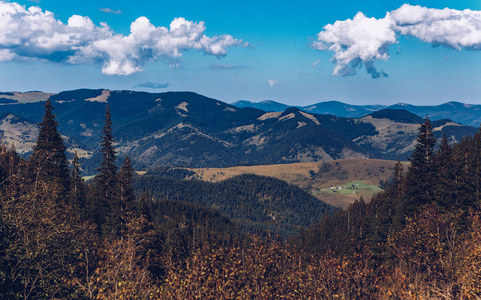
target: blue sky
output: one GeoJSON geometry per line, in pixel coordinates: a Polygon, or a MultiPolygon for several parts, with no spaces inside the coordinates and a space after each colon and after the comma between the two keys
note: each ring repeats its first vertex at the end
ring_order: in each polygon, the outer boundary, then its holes
{"type": "Polygon", "coordinates": [[[2,2],[3,7],[19,4],[26,7],[39,6],[35,13],[16,8],[26,18],[17,20],[19,25],[13,29],[10,25],[20,14],[11,14],[12,21],[0,23],[0,91],[20,91],[39,90],[51,92],[81,88],[100,88],[153,91],[192,91],[227,102],[243,99],[252,101],[273,100],[294,105],[306,105],[321,101],[336,100],[354,104],[391,104],[401,102],[416,104],[435,104],[453,101],[481,104],[481,42],[477,40],[481,32],[481,1],[413,1],[403,12],[399,9],[407,2],[397,1],[313,1],[309,0],[287,1],[231,1],[198,0],[194,1],[74,1],[40,0],[39,2],[25,1],[2,2]],[[182,30],[158,35],[156,42],[138,37],[134,46],[127,40],[115,45],[113,37],[128,37],[133,21],[140,35],[149,28],[169,27],[174,18],[182,30]],[[348,36],[362,27],[348,23],[339,23],[330,30],[323,29],[325,25],[354,18],[358,12],[364,13],[357,20],[374,23],[363,28],[377,29],[389,23],[385,30],[377,35],[364,37],[362,33],[348,36]],[[64,27],[74,15],[88,17],[92,24],[79,17],[71,23],[83,25],[75,30],[73,42],[51,35],[51,31],[71,35],[73,29],[64,27]],[[439,27],[443,24],[456,24],[456,17],[475,24],[454,32],[439,27]],[[431,20],[445,7],[452,10],[440,26],[431,20]],[[419,12],[425,12],[414,26],[406,20],[419,12]],[[47,33],[25,33],[37,28],[39,23],[47,33]],[[12,40],[18,31],[26,34],[23,39],[12,40]],[[23,26],[29,22],[37,22],[26,30],[23,26]],[[332,46],[340,46],[338,52],[328,49],[332,46]],[[52,24],[52,20],[60,21],[65,25],[52,24]],[[317,36],[320,32],[325,33],[321,41],[317,36]],[[53,15],[46,15],[44,11],[51,11],[53,15]],[[438,9],[426,12],[425,8],[438,9]],[[392,17],[385,18],[388,11],[392,17]],[[472,11],[462,13],[466,8],[472,11]],[[42,40],[42,34],[49,37],[42,40]]]}

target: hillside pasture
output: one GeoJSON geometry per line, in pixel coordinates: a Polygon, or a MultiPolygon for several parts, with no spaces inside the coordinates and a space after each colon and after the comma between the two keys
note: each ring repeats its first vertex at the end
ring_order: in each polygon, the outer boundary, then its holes
{"type": "MultiPolygon", "coordinates": [[[[306,190],[317,197],[317,198],[337,207],[345,208],[361,196],[367,201],[376,193],[382,190],[379,187],[381,181],[387,181],[392,174],[395,161],[371,159],[345,159],[331,161],[283,164],[269,165],[241,166],[222,168],[195,168],[189,169],[196,173],[192,178],[210,182],[219,182],[238,175],[247,174],[251,174],[274,177],[295,185],[306,190]],[[341,189],[342,192],[330,192],[331,186],[338,187],[346,187],[341,189]],[[349,184],[354,184],[357,188],[349,190],[349,184]]],[[[407,170],[407,162],[405,168],[407,170]]]]}

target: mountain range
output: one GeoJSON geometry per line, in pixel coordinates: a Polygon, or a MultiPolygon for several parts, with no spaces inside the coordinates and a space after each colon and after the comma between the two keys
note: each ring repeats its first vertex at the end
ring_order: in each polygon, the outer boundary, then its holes
{"type": "MultiPolygon", "coordinates": [[[[85,174],[93,174],[100,160],[98,150],[105,112],[106,104],[110,105],[117,151],[120,157],[130,156],[138,170],[160,165],[171,165],[189,167],[225,167],[229,166],[317,161],[347,158],[360,158],[405,159],[414,148],[418,128],[423,119],[407,110],[386,109],[376,110],[375,106],[362,108],[369,114],[358,117],[345,117],[304,111],[295,107],[289,107],[280,112],[263,110],[250,107],[242,108],[191,92],[148,93],[144,92],[83,89],[50,94],[35,91],[26,93],[7,92],[0,95],[0,128],[6,141],[14,144],[18,151],[27,157],[38,132],[37,124],[42,120],[44,100],[50,99],[59,123],[59,130],[64,137],[70,154],[76,151],[82,159],[85,174]]],[[[477,128],[462,125],[447,119],[433,121],[436,137],[446,134],[452,142],[475,133],[477,128]]],[[[336,103],[330,111],[342,111],[342,107],[336,103]]]]}
{"type": "MultiPolygon", "coordinates": [[[[335,101],[327,101],[305,106],[292,106],[306,112],[321,114],[331,114],[339,117],[360,118],[377,111],[387,109],[406,110],[423,118],[427,115],[433,120],[444,119],[450,119],[457,123],[469,126],[479,127],[481,123],[481,105],[466,104],[455,101],[433,106],[417,106],[409,104],[401,103],[388,106],[382,105],[353,105],[335,101]]],[[[244,100],[240,100],[231,104],[237,107],[250,107],[268,111],[278,112],[283,111],[291,106],[271,100],[267,100],[259,102],[253,102],[244,100]]]]}

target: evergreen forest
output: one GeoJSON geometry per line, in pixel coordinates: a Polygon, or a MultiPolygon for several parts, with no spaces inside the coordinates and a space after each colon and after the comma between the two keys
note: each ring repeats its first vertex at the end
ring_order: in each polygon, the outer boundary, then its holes
{"type": "Polygon", "coordinates": [[[0,145],[0,298],[5,299],[480,299],[481,292],[481,132],[450,146],[446,135],[437,146],[429,118],[424,119],[417,138],[417,144],[407,169],[399,161],[385,191],[368,200],[360,199],[346,210],[338,211],[304,196],[300,190],[279,181],[249,175],[216,184],[205,184],[151,174],[137,179],[129,157],[118,163],[110,111],[107,104],[99,154],[101,158],[95,178],[87,183],[82,179],[82,167],[77,154],[69,163],[50,100],[46,102],[37,142],[29,159],[21,158],[12,146],[0,145]],[[252,194],[268,195],[262,204],[254,204],[252,194]],[[285,219],[283,224],[269,223],[276,218],[285,219]],[[283,214],[273,214],[274,208],[283,214]]]}

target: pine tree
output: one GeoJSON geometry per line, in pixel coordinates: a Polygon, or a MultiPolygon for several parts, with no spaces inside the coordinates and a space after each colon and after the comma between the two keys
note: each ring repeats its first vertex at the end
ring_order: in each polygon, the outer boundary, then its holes
{"type": "Polygon", "coordinates": [[[391,177],[389,191],[391,194],[399,200],[404,193],[405,188],[404,167],[400,160],[398,159],[397,163],[395,164],[393,173],[391,177]]]}
{"type": "Polygon", "coordinates": [[[65,153],[66,149],[61,136],[57,129],[58,125],[52,112],[53,107],[48,99],[45,104],[45,112],[40,127],[36,145],[33,148],[33,153],[29,160],[31,172],[36,188],[40,182],[55,184],[57,187],[59,196],[64,197],[68,195],[69,187],[69,175],[68,162],[65,153]]]}
{"type": "Polygon", "coordinates": [[[452,206],[456,206],[457,197],[456,178],[456,167],[453,158],[453,150],[448,142],[447,136],[444,134],[443,138],[441,142],[440,148],[436,155],[436,167],[438,174],[438,178],[435,190],[435,197],[438,203],[447,208],[452,206]]]}
{"type": "Polygon", "coordinates": [[[153,212],[154,211],[153,204],[153,197],[147,192],[143,192],[140,196],[136,202],[136,211],[144,217],[149,222],[153,222],[154,217],[153,212]]]}
{"type": "Polygon", "coordinates": [[[77,152],[75,152],[74,157],[72,161],[72,167],[70,181],[70,203],[72,207],[78,214],[83,215],[86,208],[86,187],[84,181],[81,176],[81,172],[80,168],[81,166],[79,158],[77,152]]]}
{"type": "Polygon", "coordinates": [[[476,194],[476,180],[474,155],[476,151],[474,146],[474,142],[472,138],[468,137],[462,139],[459,144],[456,145],[453,150],[452,158],[454,165],[454,186],[455,186],[453,198],[455,201],[454,205],[458,207],[461,206],[473,206],[476,194]]]}
{"type": "Polygon", "coordinates": [[[109,106],[107,104],[106,109],[105,120],[102,137],[101,146],[102,161],[99,170],[98,168],[99,173],[95,178],[95,185],[93,194],[94,220],[104,233],[111,234],[117,232],[117,220],[119,216],[119,208],[118,179],[116,161],[116,154],[114,148],[114,140],[112,134],[112,124],[110,110],[109,106]]]}
{"type": "Polygon", "coordinates": [[[474,179],[475,193],[475,203],[479,209],[481,202],[481,128],[474,136],[473,140],[474,146],[473,144],[472,160],[471,164],[474,169],[472,171],[474,179]]]}
{"type": "Polygon", "coordinates": [[[106,108],[105,121],[103,131],[103,137],[101,143],[101,151],[103,158],[100,168],[98,169],[99,175],[97,176],[99,185],[102,188],[106,198],[111,198],[116,188],[117,182],[117,177],[116,154],[113,144],[115,142],[112,135],[112,124],[110,110],[109,106],[107,104],[106,108]]]}
{"type": "Polygon", "coordinates": [[[1,141],[0,144],[0,188],[5,184],[8,179],[8,172],[9,160],[9,155],[7,147],[1,141]]]}
{"type": "Polygon", "coordinates": [[[434,138],[433,131],[429,118],[426,116],[424,123],[421,125],[417,139],[417,143],[410,159],[411,164],[406,178],[408,202],[406,208],[410,211],[414,210],[418,207],[432,201],[436,182],[436,169],[434,157],[435,151],[436,139],[434,138]]]}
{"type": "Polygon", "coordinates": [[[128,156],[125,159],[120,171],[119,175],[120,197],[121,211],[129,211],[133,209],[135,197],[133,188],[132,183],[135,172],[131,165],[131,162],[128,156]]]}
{"type": "Polygon", "coordinates": [[[8,176],[10,176],[10,177],[20,172],[19,166],[20,164],[20,157],[16,150],[16,149],[13,143],[12,144],[8,152],[9,154],[8,172],[8,176]]]}
{"type": "Polygon", "coordinates": [[[120,232],[121,238],[124,233],[126,225],[126,221],[128,218],[129,213],[133,212],[135,208],[135,199],[134,192],[132,184],[134,174],[134,170],[131,165],[128,155],[125,159],[120,171],[118,180],[119,184],[119,190],[120,220],[120,232]]]}

